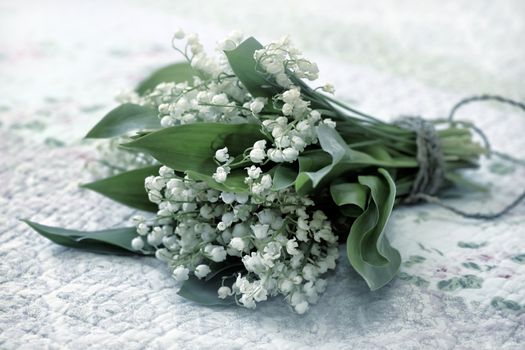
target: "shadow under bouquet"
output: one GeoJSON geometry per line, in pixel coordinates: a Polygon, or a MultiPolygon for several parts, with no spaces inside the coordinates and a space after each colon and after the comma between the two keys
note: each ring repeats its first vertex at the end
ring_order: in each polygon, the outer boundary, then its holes
{"type": "Polygon", "coordinates": [[[464,122],[444,120],[427,121],[417,117],[404,117],[392,123],[387,123],[348,106],[333,97],[334,88],[329,84],[314,88],[307,82],[318,79],[318,66],[302,56],[287,38],[263,46],[253,38],[243,40],[241,35],[233,34],[220,43],[215,57],[207,55],[195,34],[175,33],[174,46],[188,61],[161,68],[141,83],[133,92],[120,97],[121,105],[110,112],[87,133],[87,138],[102,139],[107,157],[102,160],[111,176],[82,186],[146,213],[132,217],[134,226],[94,232],[67,230],[26,221],[37,232],[58,244],[102,253],[154,255],[165,263],[181,286],[178,294],[205,305],[235,304],[250,308],[270,297],[281,296],[299,313],[305,313],[327,287],[326,274],[337,265],[340,243],[346,246],[346,259],[372,290],[381,288],[395,277],[401,262],[400,253],[389,242],[384,231],[392,211],[398,205],[432,199],[447,187],[477,187],[461,176],[459,170],[477,167],[480,156],[487,153],[487,148],[474,141],[472,126],[464,122]]]}

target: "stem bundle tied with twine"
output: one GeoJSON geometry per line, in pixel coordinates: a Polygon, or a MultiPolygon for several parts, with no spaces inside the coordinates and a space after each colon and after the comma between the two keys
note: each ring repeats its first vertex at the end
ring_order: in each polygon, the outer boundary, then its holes
{"type": "MultiPolygon", "coordinates": [[[[467,212],[447,204],[435,195],[441,185],[443,178],[443,154],[440,145],[440,141],[438,137],[433,123],[420,117],[405,117],[395,124],[413,131],[416,133],[418,148],[417,156],[419,168],[415,181],[408,197],[405,198],[403,202],[409,204],[421,200],[438,205],[454,213],[466,218],[490,220],[496,219],[504,215],[525,200],[525,190],[510,203],[500,210],[492,213],[474,212],[467,212]]],[[[492,148],[488,138],[484,132],[473,124],[461,122],[454,120],[455,113],[462,107],[473,102],[494,101],[515,107],[525,112],[525,104],[503,97],[496,95],[486,95],[473,96],[465,98],[456,103],[451,110],[447,119],[450,125],[459,124],[468,125],[482,138],[489,157],[494,155],[517,164],[524,165],[523,161],[501,152],[496,151],[492,148]]]]}

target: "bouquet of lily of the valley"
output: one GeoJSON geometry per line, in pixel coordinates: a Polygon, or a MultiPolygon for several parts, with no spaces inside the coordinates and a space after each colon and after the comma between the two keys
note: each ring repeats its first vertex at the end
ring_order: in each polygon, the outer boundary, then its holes
{"type": "Polygon", "coordinates": [[[133,217],[134,226],[95,232],[82,232],[46,226],[27,221],[39,233],[57,243],[98,252],[152,255],[165,262],[176,280],[181,282],[180,295],[203,304],[235,304],[250,308],[272,296],[281,296],[299,313],[304,313],[327,287],[326,274],[335,268],[339,255],[339,244],[346,244],[346,258],[372,290],[381,288],[395,277],[401,262],[400,254],[389,242],[384,229],[395,205],[431,198],[447,187],[471,185],[457,170],[476,167],[479,158],[487,150],[473,140],[471,128],[463,123],[430,122],[416,117],[406,117],[387,123],[351,108],[333,97],[334,88],[329,84],[316,87],[313,82],[318,78],[318,66],[302,56],[287,38],[264,46],[254,39],[234,34],[221,42],[215,57],[206,54],[196,35],[177,32],[174,41],[187,40],[177,48],[188,61],[161,68],[140,84],[133,92],[119,97],[122,104],[110,112],[87,134],[87,138],[99,139],[104,152],[100,167],[110,176],[82,186],[128,206],[150,213],[133,217]]]}

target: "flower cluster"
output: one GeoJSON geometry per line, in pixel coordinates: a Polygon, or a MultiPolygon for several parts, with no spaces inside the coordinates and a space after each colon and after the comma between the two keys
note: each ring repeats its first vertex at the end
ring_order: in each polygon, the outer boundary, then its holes
{"type": "MultiPolygon", "coordinates": [[[[302,98],[300,87],[293,85],[287,74],[287,70],[299,78],[314,80],[318,78],[318,69],[316,64],[307,60],[301,56],[299,51],[292,46],[288,37],[271,44],[255,52],[254,57],[263,71],[276,81],[283,88],[283,92],[275,95],[271,101],[266,98],[251,96],[232,71],[222,50],[233,50],[242,40],[242,35],[234,33],[220,43],[218,58],[206,55],[196,35],[179,32],[174,36],[178,40],[186,38],[187,42],[184,50],[180,50],[186,57],[199,75],[194,77],[194,81],[189,83],[161,83],[146,96],[141,99],[133,95],[128,96],[128,101],[152,106],[157,109],[163,127],[200,122],[215,122],[232,123],[256,121],[262,124],[263,129],[273,141],[268,147],[260,141],[255,143],[248,158],[255,163],[263,163],[268,160],[279,163],[284,162],[294,162],[307,146],[317,143],[315,128],[322,123],[335,127],[335,123],[329,119],[322,119],[319,111],[310,108],[310,103],[302,98]],[[280,111],[281,115],[270,114],[267,109],[280,111]]],[[[216,178],[225,181],[228,174],[227,167],[222,166],[217,169],[216,178]]],[[[322,89],[333,93],[333,87],[326,85],[322,89]]]]}
{"type": "Polygon", "coordinates": [[[293,83],[287,71],[291,71],[297,78],[305,78],[312,81],[317,79],[319,71],[317,64],[310,61],[302,57],[301,53],[297,48],[293,47],[289,38],[285,37],[280,40],[270,44],[255,52],[255,58],[260,67],[266,72],[272,75],[277,84],[285,88],[291,87],[293,83]]]}
{"type": "MultiPolygon", "coordinates": [[[[240,163],[254,164],[245,168],[248,191],[244,193],[232,193],[219,191],[202,182],[194,181],[187,176],[182,178],[176,175],[172,169],[162,167],[158,176],[147,178],[145,185],[150,200],[160,206],[157,216],[149,221],[142,218],[136,220],[138,236],[132,241],[134,249],[143,249],[146,244],[155,247],[157,258],[167,262],[177,280],[182,281],[193,275],[198,278],[205,278],[212,270],[214,266],[234,258],[242,260],[245,272],[225,278],[217,294],[221,298],[234,297],[237,303],[249,308],[271,296],[282,294],[298,313],[304,313],[326,287],[326,281],[320,277],[334,267],[338,256],[337,240],[324,213],[311,209],[314,203],[307,197],[297,195],[290,189],[273,190],[272,176],[264,171],[269,163],[294,162],[307,147],[318,142],[315,130],[318,125],[323,124],[335,127],[335,122],[321,117],[320,112],[310,107],[310,102],[302,98],[301,89],[290,81],[288,71],[299,78],[316,79],[319,73],[316,64],[304,59],[286,38],[255,52],[254,57],[261,70],[283,90],[270,99],[252,96],[233,73],[222,50],[232,50],[240,44],[242,36],[235,33],[220,43],[218,57],[210,57],[204,51],[195,34],[175,33],[175,40],[187,39],[184,49],[178,49],[188,60],[197,73],[192,82],[178,83],[161,83],[143,98],[128,96],[129,101],[157,108],[162,127],[203,122],[237,123],[242,122],[258,122],[266,138],[257,141],[245,151],[240,163]]],[[[215,151],[214,157],[217,167],[211,178],[219,184],[225,183],[234,165],[226,146],[215,151]]]]}
{"type": "MultiPolygon", "coordinates": [[[[321,211],[312,209],[313,202],[307,197],[298,196],[289,190],[271,191],[265,197],[262,191],[257,197],[246,193],[231,193],[214,190],[202,182],[195,182],[187,177],[179,178],[172,169],[161,167],[158,176],[147,177],[145,184],[150,200],[158,204],[159,210],[155,219],[149,221],[141,217],[134,218],[138,235],[132,242],[133,249],[142,250],[146,244],[155,247],[157,258],[166,262],[170,267],[176,280],[185,281],[191,273],[198,278],[204,278],[211,270],[210,265],[227,261],[232,258],[241,259],[245,272],[224,279],[222,287],[217,291],[220,298],[234,297],[239,304],[253,309],[256,302],[266,300],[268,296],[283,295],[299,314],[305,312],[311,303],[315,303],[327,284],[322,275],[334,267],[338,256],[337,239],[325,214],[321,211]]],[[[271,181],[271,177],[266,173],[267,181],[271,181]]],[[[251,169],[252,176],[256,170],[251,169]]]]}
{"type": "MultiPolygon", "coordinates": [[[[299,88],[294,87],[275,97],[278,100],[282,100],[282,116],[275,118],[270,118],[262,121],[263,129],[272,136],[273,144],[266,152],[267,158],[276,163],[287,162],[291,163],[297,160],[300,153],[302,153],[307,146],[317,143],[317,137],[314,129],[321,124],[325,124],[335,128],[335,122],[328,118],[322,119],[320,114],[317,110],[313,110],[308,107],[309,103],[302,99],[299,88]]],[[[263,158],[258,158],[250,157],[253,162],[262,162],[263,158]]]]}
{"type": "MultiPolygon", "coordinates": [[[[238,79],[234,76],[223,52],[218,58],[208,56],[204,50],[196,34],[185,34],[181,30],[175,34],[175,40],[186,39],[186,44],[183,50],[176,47],[187,59],[195,70],[196,74],[191,82],[179,83],[161,83],[142,100],[143,104],[150,105],[158,109],[162,127],[199,122],[221,122],[232,123],[246,121],[237,102],[245,100],[247,92],[239,83],[238,79]]],[[[220,48],[225,49],[234,49],[242,40],[242,35],[238,33],[233,33],[221,43],[220,48]]]]}

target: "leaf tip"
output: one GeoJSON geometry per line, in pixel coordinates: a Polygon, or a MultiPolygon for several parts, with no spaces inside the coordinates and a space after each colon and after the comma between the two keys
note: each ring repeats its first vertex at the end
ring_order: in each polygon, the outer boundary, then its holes
{"type": "Polygon", "coordinates": [[[97,126],[100,124],[98,123],[90,129],[83,138],[84,139],[100,139],[108,137],[100,133],[100,130],[97,130],[97,126]]]}
{"type": "Polygon", "coordinates": [[[89,130],[87,134],[82,138],[84,139],[92,139],[96,137],[93,137],[93,129],[92,129],[90,130],[89,130]]]}
{"type": "Polygon", "coordinates": [[[29,227],[38,232],[38,228],[36,228],[40,225],[26,218],[18,218],[18,220],[28,225],[29,227]]]}
{"type": "Polygon", "coordinates": [[[91,189],[90,185],[92,184],[90,183],[87,183],[83,184],[79,184],[78,187],[82,189],[91,189]]]}
{"type": "Polygon", "coordinates": [[[17,218],[18,220],[25,223],[29,225],[29,223],[32,222],[28,219],[24,218],[17,218]]]}

